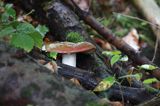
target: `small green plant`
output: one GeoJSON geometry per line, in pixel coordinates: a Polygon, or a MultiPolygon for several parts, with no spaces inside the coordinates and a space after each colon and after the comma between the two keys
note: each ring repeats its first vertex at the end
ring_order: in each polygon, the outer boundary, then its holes
{"type": "Polygon", "coordinates": [[[128,61],[128,56],[124,55],[126,56],[122,56],[122,53],[120,51],[116,50],[112,51],[103,51],[102,54],[107,56],[111,57],[110,63],[112,67],[116,62],[120,61],[124,61],[122,62],[128,61]]]}
{"type": "Polygon", "coordinates": [[[67,41],[76,43],[79,42],[83,42],[84,40],[84,39],[79,33],[75,32],[71,32],[67,34],[67,41]]]}
{"type": "Polygon", "coordinates": [[[12,4],[5,4],[2,2],[0,2],[0,8],[1,12],[0,17],[0,38],[4,37],[5,36],[9,36],[11,39],[10,43],[14,46],[20,48],[24,49],[25,51],[30,52],[33,48],[35,46],[39,48],[43,47],[42,46],[43,40],[44,35],[48,32],[48,28],[44,26],[40,25],[39,24],[36,28],[31,24],[27,22],[21,22],[17,21],[16,12],[13,8],[12,4]]]}

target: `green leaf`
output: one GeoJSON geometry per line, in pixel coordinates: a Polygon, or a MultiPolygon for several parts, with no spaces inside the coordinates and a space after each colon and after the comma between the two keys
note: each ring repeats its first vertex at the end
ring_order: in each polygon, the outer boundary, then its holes
{"type": "Polygon", "coordinates": [[[9,16],[6,12],[2,14],[1,19],[2,22],[8,22],[9,20],[9,16]]]}
{"type": "Polygon", "coordinates": [[[6,13],[11,17],[14,19],[16,18],[16,11],[11,7],[14,5],[10,4],[6,4],[5,9],[6,13]]]}
{"type": "Polygon", "coordinates": [[[26,33],[26,34],[30,33],[35,32],[35,29],[33,25],[29,23],[25,22],[24,23],[20,23],[17,27],[18,28],[16,28],[18,32],[22,33],[26,33]]]}
{"type": "Polygon", "coordinates": [[[104,91],[108,89],[114,84],[116,80],[115,81],[115,77],[110,77],[112,76],[108,77],[107,77],[102,80],[94,89],[93,91],[95,92],[99,92],[104,91]]]}
{"type": "Polygon", "coordinates": [[[126,56],[124,56],[119,60],[124,62],[128,61],[128,56],[124,55],[126,56]]]}
{"type": "Polygon", "coordinates": [[[45,37],[43,36],[49,31],[47,27],[44,25],[38,25],[36,28],[36,29],[41,35],[41,36],[45,37]]]}
{"type": "Polygon", "coordinates": [[[144,79],[143,84],[150,84],[156,82],[157,82],[159,81],[155,78],[150,78],[145,80],[144,79]]]}
{"type": "Polygon", "coordinates": [[[107,56],[120,55],[121,53],[121,51],[115,50],[113,51],[103,51],[102,54],[107,56]]]}
{"type": "Polygon", "coordinates": [[[5,7],[6,10],[8,10],[12,8],[13,6],[13,4],[6,4],[5,7]]]}
{"type": "Polygon", "coordinates": [[[43,38],[39,32],[35,31],[36,32],[29,33],[29,37],[30,35],[34,41],[35,46],[39,48],[41,48],[43,43],[43,38]]]}
{"type": "Polygon", "coordinates": [[[11,26],[5,28],[1,30],[0,31],[0,37],[1,37],[13,34],[14,31],[15,33],[15,29],[11,26]]]}
{"type": "Polygon", "coordinates": [[[11,43],[13,45],[16,47],[22,48],[23,49],[28,52],[29,52],[33,49],[34,45],[34,41],[30,36],[26,35],[23,33],[19,33],[15,34],[12,36],[11,43]]]}
{"type": "Polygon", "coordinates": [[[48,56],[54,59],[56,59],[58,54],[57,52],[50,52],[48,56]]]}
{"type": "Polygon", "coordinates": [[[157,67],[153,65],[148,64],[144,64],[140,66],[138,66],[138,68],[148,70],[154,70],[158,68],[159,67],[157,67]]]}
{"type": "Polygon", "coordinates": [[[114,55],[111,59],[111,66],[113,66],[113,64],[114,64],[120,60],[121,56],[122,55],[114,55]]]}

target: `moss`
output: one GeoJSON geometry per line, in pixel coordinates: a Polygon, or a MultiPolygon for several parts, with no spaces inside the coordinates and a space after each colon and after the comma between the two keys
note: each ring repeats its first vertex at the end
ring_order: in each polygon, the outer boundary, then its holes
{"type": "Polygon", "coordinates": [[[43,95],[43,98],[51,98],[55,96],[52,92],[53,90],[54,89],[50,88],[48,89],[45,91],[44,91],[42,95],[43,95]]]}
{"type": "Polygon", "coordinates": [[[82,37],[79,33],[75,32],[71,32],[67,34],[67,41],[75,43],[82,42],[84,41],[83,35],[82,37]]]}
{"type": "Polygon", "coordinates": [[[48,80],[47,82],[51,85],[52,90],[64,91],[64,89],[61,85],[61,84],[58,83],[60,82],[56,82],[52,80],[48,80]]]}
{"type": "Polygon", "coordinates": [[[39,92],[40,92],[40,88],[37,84],[33,83],[32,83],[27,86],[23,88],[22,87],[21,93],[21,97],[28,98],[30,98],[34,93],[39,92]]]}

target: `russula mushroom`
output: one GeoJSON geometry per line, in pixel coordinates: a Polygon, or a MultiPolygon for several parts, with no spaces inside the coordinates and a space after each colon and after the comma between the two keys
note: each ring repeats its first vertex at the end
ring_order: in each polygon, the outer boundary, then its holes
{"type": "Polygon", "coordinates": [[[47,51],[48,52],[54,52],[61,53],[62,55],[62,63],[65,64],[75,67],[76,67],[76,53],[86,53],[94,51],[97,48],[94,45],[88,42],[81,42],[77,43],[67,42],[56,42],[58,43],[54,43],[48,44],[44,46],[43,45],[43,50],[47,51]]]}

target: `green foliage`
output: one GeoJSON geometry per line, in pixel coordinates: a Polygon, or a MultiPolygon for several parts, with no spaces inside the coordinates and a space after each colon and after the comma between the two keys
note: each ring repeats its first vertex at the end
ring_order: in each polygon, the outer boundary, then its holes
{"type": "Polygon", "coordinates": [[[105,78],[94,88],[93,92],[94,91],[95,92],[99,92],[104,91],[110,88],[116,81],[115,77],[112,77],[110,76],[105,78]]]}
{"type": "Polygon", "coordinates": [[[5,6],[3,2],[0,2],[0,10],[4,10],[0,12],[2,12],[2,14],[0,14],[0,38],[6,36],[11,36],[11,44],[15,46],[23,49],[28,52],[30,52],[33,48],[35,46],[39,48],[43,47],[42,46],[43,40],[44,35],[48,32],[48,28],[43,25],[38,25],[36,28],[31,24],[27,22],[21,22],[17,21],[16,12],[13,8],[12,4],[6,4],[5,6]]]}
{"type": "Polygon", "coordinates": [[[16,18],[16,12],[12,7],[13,5],[12,4],[8,4],[4,5],[4,4],[2,1],[0,6],[1,10],[5,11],[1,13],[3,14],[0,14],[1,22],[8,22],[10,21],[9,17],[10,18],[13,20],[17,19],[16,18]]]}
{"type": "Polygon", "coordinates": [[[150,78],[145,80],[144,79],[143,84],[151,84],[155,82],[160,82],[155,78],[150,78]]]}
{"type": "Polygon", "coordinates": [[[116,50],[112,51],[103,51],[102,54],[106,56],[110,56],[111,58],[110,63],[112,67],[116,62],[121,61],[123,62],[128,61],[128,56],[124,55],[126,56],[122,56],[122,53],[120,51],[116,50]]]}
{"type": "Polygon", "coordinates": [[[101,20],[99,19],[98,19],[100,22],[102,24],[106,27],[112,23],[112,18],[110,16],[109,18],[105,18],[101,20]]]}
{"type": "Polygon", "coordinates": [[[55,59],[57,58],[58,53],[56,52],[52,52],[48,54],[49,57],[55,59]]]}
{"type": "Polygon", "coordinates": [[[150,71],[153,70],[157,69],[159,67],[157,67],[153,65],[148,64],[144,64],[140,66],[138,66],[139,69],[150,70],[150,71]]]}
{"type": "Polygon", "coordinates": [[[12,34],[13,33],[16,31],[12,26],[7,26],[9,27],[6,27],[2,29],[0,29],[0,37],[1,37],[12,34]]]}
{"type": "Polygon", "coordinates": [[[113,65],[114,64],[120,60],[121,56],[122,55],[114,55],[111,59],[111,63],[110,61],[111,65],[112,67],[113,65]]]}
{"type": "Polygon", "coordinates": [[[132,16],[129,16],[117,13],[114,13],[113,15],[115,18],[116,28],[113,27],[112,30],[113,28],[112,32],[113,31],[115,35],[122,37],[126,35],[127,35],[127,34],[130,30],[130,29],[134,28],[138,30],[139,34],[143,35],[145,35],[141,38],[141,36],[139,37],[148,43],[151,45],[152,45],[153,40],[152,42],[153,39],[154,41],[152,34],[153,36],[153,34],[148,23],[148,22],[142,20],[138,18],[137,17],[135,14],[132,14],[132,16]],[[149,39],[151,40],[149,41],[148,40],[146,41],[146,39],[149,39]],[[118,25],[118,29],[116,29],[117,27],[118,25]],[[151,43],[149,42],[151,41],[152,41],[151,43]],[[144,37],[145,39],[143,39],[144,37]]]}
{"type": "Polygon", "coordinates": [[[160,0],[155,0],[159,6],[160,6],[160,0]]]}
{"type": "Polygon", "coordinates": [[[127,16],[129,17],[125,16],[124,16],[120,14],[114,14],[115,18],[116,16],[116,21],[123,27],[127,28],[128,29],[134,28],[139,29],[146,29],[146,28],[148,24],[147,22],[138,20],[139,19],[134,18],[134,16],[132,17],[127,16]]]}
{"type": "Polygon", "coordinates": [[[29,36],[25,34],[21,33],[16,33],[14,34],[13,35],[11,40],[11,44],[15,46],[16,47],[22,48],[26,51],[28,52],[33,48],[34,44],[34,40],[29,36]]]}
{"type": "Polygon", "coordinates": [[[47,27],[43,25],[38,25],[36,28],[36,29],[41,35],[42,36],[43,36],[49,31],[47,27]]]}
{"type": "Polygon", "coordinates": [[[84,39],[79,33],[75,32],[71,32],[67,34],[67,41],[76,43],[81,42],[85,41],[84,40],[84,39]]]}

